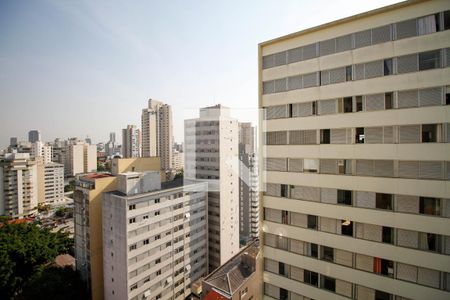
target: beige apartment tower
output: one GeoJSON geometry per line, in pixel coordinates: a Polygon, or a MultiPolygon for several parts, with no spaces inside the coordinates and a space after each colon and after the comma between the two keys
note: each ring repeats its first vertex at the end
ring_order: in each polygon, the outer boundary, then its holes
{"type": "Polygon", "coordinates": [[[148,103],[148,108],[143,109],[141,117],[142,127],[142,157],[150,157],[157,156],[161,158],[161,169],[166,170],[170,170],[172,167],[172,149],[173,145],[172,126],[172,113],[171,106],[149,98],[148,103]]]}
{"type": "Polygon", "coordinates": [[[239,250],[239,176],[238,145],[238,121],[230,117],[229,109],[220,105],[200,109],[200,118],[185,120],[185,161],[184,178],[186,182],[208,182],[208,231],[209,273],[234,256],[239,250]]]}
{"type": "Polygon", "coordinates": [[[259,106],[265,113],[260,125],[262,174],[265,191],[262,196],[263,213],[264,299],[450,299],[450,37],[450,1],[407,1],[267,41],[259,45],[259,106]]]}

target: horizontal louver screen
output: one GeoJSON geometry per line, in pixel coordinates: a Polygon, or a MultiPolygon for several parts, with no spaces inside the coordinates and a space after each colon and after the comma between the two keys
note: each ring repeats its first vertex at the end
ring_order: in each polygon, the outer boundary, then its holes
{"type": "Polygon", "coordinates": [[[266,161],[266,170],[269,171],[287,171],[287,159],[285,158],[267,158],[266,161]]]}
{"type": "Polygon", "coordinates": [[[303,170],[303,159],[289,159],[289,171],[292,172],[302,172],[303,170]]]}
{"type": "Polygon", "coordinates": [[[287,118],[288,116],[288,106],[286,105],[281,105],[279,106],[275,106],[267,107],[266,110],[266,119],[271,120],[269,119],[287,118]]]}
{"type": "Polygon", "coordinates": [[[312,114],[312,102],[308,102],[306,103],[296,103],[292,105],[292,116],[295,117],[302,117],[311,116],[312,114]]]}
{"type": "Polygon", "coordinates": [[[285,131],[276,131],[274,132],[267,132],[266,135],[266,144],[269,145],[286,145],[287,143],[287,132],[285,131]]]}

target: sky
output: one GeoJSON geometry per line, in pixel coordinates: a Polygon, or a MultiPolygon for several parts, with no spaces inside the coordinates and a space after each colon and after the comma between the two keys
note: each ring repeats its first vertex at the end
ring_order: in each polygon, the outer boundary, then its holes
{"type": "Polygon", "coordinates": [[[188,1],[183,0],[163,1],[75,1],[63,0],[20,1],[0,0],[0,149],[8,145],[10,136],[26,141],[28,130],[41,129],[43,141],[52,141],[56,138],[89,137],[96,143],[109,141],[109,132],[116,132],[117,139],[121,142],[121,130],[128,124],[140,125],[140,114],[150,98],[162,101],[173,106],[173,133],[175,141],[183,142],[183,120],[197,116],[199,108],[219,103],[232,108],[232,115],[243,121],[256,121],[258,68],[257,63],[258,44],[277,37],[397,2],[390,0],[320,0],[188,1]]]}

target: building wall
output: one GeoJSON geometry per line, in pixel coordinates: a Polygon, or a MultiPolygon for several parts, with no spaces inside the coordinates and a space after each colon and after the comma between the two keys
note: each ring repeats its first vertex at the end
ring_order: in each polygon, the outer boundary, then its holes
{"type": "MultiPolygon", "coordinates": [[[[126,158],[120,159],[116,158],[112,160],[112,175],[116,175],[120,173],[133,172],[140,172],[152,170],[159,170],[160,166],[160,157],[143,157],[141,158],[126,158]]],[[[165,180],[165,174],[161,171],[161,177],[163,183],[165,180]]]]}
{"type": "Polygon", "coordinates": [[[207,268],[207,236],[206,223],[207,201],[206,185],[198,184],[123,197],[113,193],[106,193],[103,203],[103,212],[104,274],[108,274],[104,279],[105,299],[141,299],[145,293],[149,293],[148,299],[153,299],[159,295],[160,299],[184,299],[190,295],[190,284],[206,274],[207,268]]]}
{"type": "Polygon", "coordinates": [[[262,199],[264,218],[262,225],[264,240],[264,267],[265,299],[279,299],[287,295],[292,299],[312,298],[319,299],[373,299],[388,294],[396,299],[445,299],[449,297],[449,222],[448,205],[450,148],[447,134],[450,117],[448,106],[444,106],[448,98],[450,30],[402,38],[402,31],[421,29],[423,20],[409,24],[407,20],[450,10],[449,1],[410,1],[335,22],[261,44],[259,50],[259,106],[264,109],[266,119],[260,125],[260,139],[263,143],[261,162],[264,166],[262,176],[266,189],[262,199]],[[369,28],[374,44],[381,26],[392,24],[391,33],[397,39],[263,69],[263,64],[270,64],[270,54],[277,65],[284,56],[275,54],[289,49],[288,58],[298,54],[293,49],[319,42],[319,53],[331,45],[339,47],[343,36],[354,33],[355,43],[369,28]],[[424,51],[440,50],[440,67],[424,70],[419,66],[426,63],[424,51]],[[317,85],[306,88],[293,87],[300,74],[304,82],[307,75],[318,71],[317,85]],[[434,124],[437,138],[428,143],[427,124],[434,124]],[[385,61],[392,58],[393,74],[386,73],[385,61]],[[411,56],[410,71],[404,73],[406,54],[411,56]],[[382,74],[372,75],[372,67],[382,65],[382,74]],[[358,80],[357,75],[363,65],[365,79],[358,80]],[[418,98],[416,105],[405,105],[406,100],[413,101],[416,94],[418,98]],[[351,104],[347,114],[345,103],[347,96],[351,104]],[[383,101],[378,103],[374,94],[381,94],[383,101]],[[352,76],[348,79],[345,72],[351,69],[352,76]],[[282,83],[285,77],[290,78],[285,87],[282,83]],[[326,41],[337,37],[336,44],[326,41]],[[438,203],[439,209],[426,202],[438,203]],[[345,80],[338,79],[343,70],[345,80]],[[381,127],[383,133],[374,140],[381,127]],[[275,79],[273,93],[270,82],[275,79]],[[429,91],[439,91],[427,97],[429,91]],[[357,108],[361,94],[361,108],[357,108]],[[383,104],[372,108],[373,103],[383,104]],[[391,94],[392,104],[387,103],[391,94]]]}

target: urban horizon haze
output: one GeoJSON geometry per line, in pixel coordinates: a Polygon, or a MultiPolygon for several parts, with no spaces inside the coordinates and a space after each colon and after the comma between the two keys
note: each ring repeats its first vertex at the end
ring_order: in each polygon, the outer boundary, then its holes
{"type": "Polygon", "coordinates": [[[167,3],[133,2],[133,4],[98,2],[64,2],[48,0],[37,2],[0,2],[0,89],[2,129],[0,133],[0,147],[8,146],[10,136],[24,141],[29,130],[36,129],[41,130],[44,141],[72,137],[84,138],[88,136],[96,143],[108,141],[109,132],[116,132],[118,137],[127,124],[140,125],[141,110],[146,107],[148,98],[160,100],[173,106],[174,141],[183,142],[183,119],[197,117],[198,108],[220,103],[233,109],[232,115],[242,121],[257,121],[257,44],[276,37],[397,2],[392,0],[366,1],[317,1],[312,4],[301,1],[263,1],[213,3],[200,0],[195,4],[179,1],[167,3]]]}

